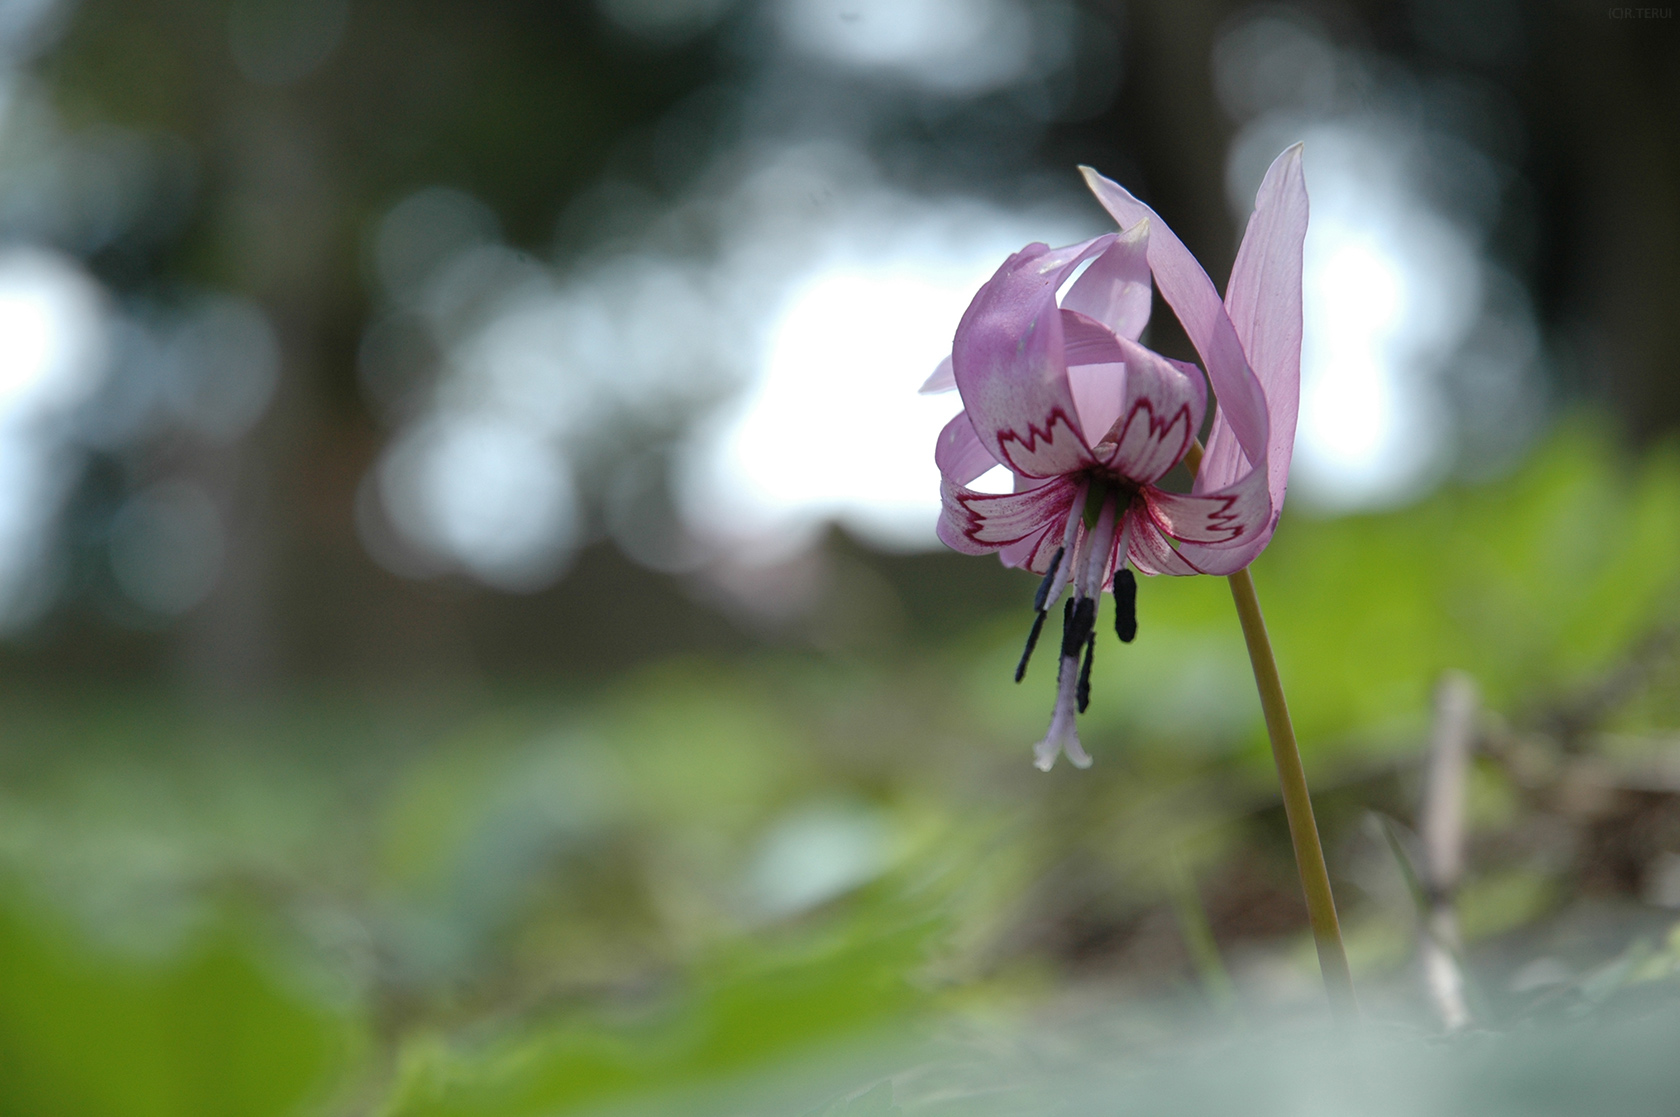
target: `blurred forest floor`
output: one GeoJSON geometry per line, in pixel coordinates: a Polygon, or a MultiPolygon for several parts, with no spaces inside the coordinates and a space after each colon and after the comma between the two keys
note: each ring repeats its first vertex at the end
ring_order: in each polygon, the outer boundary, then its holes
{"type": "MultiPolygon", "coordinates": [[[[1096,766],[1039,775],[1029,761],[1050,704],[1050,667],[1008,683],[1029,615],[1024,574],[1018,611],[975,608],[971,625],[935,643],[849,641],[674,658],[596,684],[508,682],[472,692],[435,687],[377,700],[324,688],[246,710],[197,711],[152,691],[3,691],[0,823],[0,1111],[35,1114],[340,1114],[1217,1112],[1656,1112],[1680,1087],[1671,1052],[1680,1018],[1680,663],[1680,455],[1663,446],[1631,461],[1592,423],[1565,426],[1518,474],[1384,514],[1288,522],[1255,570],[1313,782],[1368,1026],[1340,1039],[1325,1030],[1316,968],[1241,637],[1220,581],[1153,579],[1141,587],[1138,642],[1100,647],[1083,735],[1096,766]],[[1434,689],[1446,671],[1465,672],[1480,695],[1465,801],[1467,875],[1451,897],[1465,942],[1471,1027],[1448,1043],[1420,973],[1415,828],[1434,689]]],[[[891,581],[894,560],[839,545],[855,586],[891,581]]],[[[831,603],[840,618],[863,612],[862,598],[831,603]]]]}

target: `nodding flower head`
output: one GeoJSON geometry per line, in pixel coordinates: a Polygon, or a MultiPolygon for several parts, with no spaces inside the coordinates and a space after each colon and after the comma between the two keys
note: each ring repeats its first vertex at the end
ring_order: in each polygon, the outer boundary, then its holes
{"type": "Polygon", "coordinates": [[[1113,590],[1117,633],[1128,643],[1137,631],[1135,570],[1146,575],[1232,574],[1249,564],[1269,542],[1283,504],[1299,400],[1302,250],[1308,215],[1299,144],[1277,157],[1261,186],[1223,301],[1198,261],[1150,208],[1090,168],[1081,168],[1090,188],[1121,230],[1059,249],[1036,243],[1009,257],[975,297],[956,330],[951,354],[922,390],[957,389],[964,407],[939,434],[934,453],[943,478],[939,538],[959,553],[998,553],[1004,563],[1042,574],[1028,644],[1015,677],[1022,678],[1049,611],[1067,592],[1055,711],[1035,763],[1047,771],[1062,751],[1080,768],[1091,764],[1077,737],[1074,715],[1087,707],[1099,595],[1113,590]],[[1138,343],[1151,311],[1153,285],[1174,310],[1203,366],[1167,359],[1138,343]],[[1210,381],[1217,399],[1206,447],[1189,493],[1167,491],[1157,483],[1199,444],[1210,381]],[[1014,475],[1014,492],[989,494],[968,487],[997,464],[1014,475]]]}

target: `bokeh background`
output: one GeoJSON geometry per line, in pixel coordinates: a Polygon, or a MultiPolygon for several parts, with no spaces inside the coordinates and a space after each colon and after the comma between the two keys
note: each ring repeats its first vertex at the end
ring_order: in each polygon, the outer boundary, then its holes
{"type": "MultiPolygon", "coordinates": [[[[1563,0],[1400,0],[1282,5],[1160,0],[9,0],[0,4],[0,1105],[18,1115],[734,1113],[1641,1112],[1680,1091],[1669,1050],[1680,1031],[1680,663],[1680,30],[1672,11],[1563,0]],[[1263,730],[1227,588],[1216,579],[1148,581],[1135,645],[1103,646],[1083,735],[1096,767],[1039,774],[1028,763],[1052,701],[1049,665],[1011,686],[1034,580],[938,547],[932,441],[958,401],[917,394],[978,283],[1027,241],[1072,242],[1110,227],[1073,168],[1088,162],[1141,194],[1222,279],[1264,167],[1301,139],[1311,200],[1301,427],[1286,519],[1255,569],[1299,729],[1368,1016],[1360,1074],[1330,1041],[1263,730]],[[1451,671],[1479,694],[1466,796],[1467,871],[1455,901],[1476,1039],[1447,1046],[1420,964],[1415,828],[1438,683],[1451,671]]],[[[1149,343],[1192,356],[1160,306],[1149,343]]]]}

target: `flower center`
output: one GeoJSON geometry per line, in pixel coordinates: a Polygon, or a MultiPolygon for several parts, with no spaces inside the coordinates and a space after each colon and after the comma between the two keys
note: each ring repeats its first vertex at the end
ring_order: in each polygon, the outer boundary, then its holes
{"type": "Polygon", "coordinates": [[[1136,579],[1126,565],[1124,519],[1131,503],[1139,497],[1140,485],[1104,469],[1094,467],[1083,472],[1084,492],[1082,501],[1069,510],[1063,545],[1056,550],[1033,600],[1034,620],[1013,678],[1021,683],[1045,625],[1048,610],[1066,589],[1071,589],[1063,610],[1062,671],[1078,668],[1076,694],[1079,713],[1088,703],[1097,607],[1109,556],[1118,530],[1121,555],[1112,579],[1116,635],[1127,644],[1137,636],[1136,579]]]}
{"type": "Polygon", "coordinates": [[[1120,520],[1141,491],[1141,487],[1133,481],[1106,467],[1094,466],[1086,469],[1081,475],[1087,486],[1085,502],[1082,511],[1082,521],[1087,532],[1094,530],[1105,501],[1111,498],[1115,501],[1116,521],[1120,520]]]}

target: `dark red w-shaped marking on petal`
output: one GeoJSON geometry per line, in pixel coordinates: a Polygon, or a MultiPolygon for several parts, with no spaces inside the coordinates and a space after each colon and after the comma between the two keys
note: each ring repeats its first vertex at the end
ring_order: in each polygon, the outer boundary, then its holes
{"type": "Polygon", "coordinates": [[[1220,500],[1221,504],[1220,509],[1207,515],[1207,521],[1210,531],[1229,531],[1227,541],[1234,540],[1241,536],[1246,530],[1246,525],[1240,521],[1239,517],[1231,512],[1231,508],[1237,503],[1239,496],[1232,494],[1207,498],[1220,500]]]}
{"type": "Polygon", "coordinates": [[[962,535],[980,546],[995,549],[1015,543],[1064,520],[1079,486],[1059,477],[1035,488],[1015,493],[980,493],[949,486],[944,491],[948,505],[953,504],[962,514],[962,524],[955,525],[962,535]]]}
{"type": "Polygon", "coordinates": [[[1223,538],[1211,540],[1197,540],[1199,545],[1222,544],[1234,541],[1247,531],[1247,526],[1238,515],[1231,511],[1241,498],[1241,494],[1196,494],[1194,499],[1199,502],[1217,502],[1217,508],[1212,511],[1195,511],[1188,515],[1173,516],[1169,511],[1162,509],[1153,494],[1168,495],[1152,486],[1145,486],[1145,498],[1150,507],[1152,517],[1164,533],[1175,540],[1182,540],[1178,532],[1182,532],[1192,523],[1197,525],[1197,535],[1210,535],[1223,534],[1223,538]]]}
{"type": "Polygon", "coordinates": [[[1000,430],[997,435],[1000,455],[1004,464],[1014,472],[1031,476],[1047,476],[1029,462],[1025,465],[1021,465],[1011,447],[1018,447],[1021,455],[1025,456],[1037,453],[1041,444],[1054,445],[1056,441],[1055,429],[1059,423],[1078,440],[1077,428],[1061,406],[1057,406],[1048,413],[1045,424],[1041,427],[1029,422],[1024,436],[1013,429],[1000,430]]]}
{"type": "Polygon", "coordinates": [[[1134,402],[1130,411],[1110,429],[1115,432],[1115,450],[1109,457],[1109,461],[1116,461],[1116,470],[1122,469],[1123,464],[1115,460],[1125,451],[1125,457],[1133,458],[1133,463],[1159,461],[1156,450],[1166,445],[1166,438],[1173,428],[1182,421],[1183,431],[1178,447],[1171,451],[1171,460],[1150,476],[1131,479],[1146,482],[1152,481],[1184,457],[1193,436],[1193,418],[1189,404],[1182,404],[1164,419],[1157,416],[1151,400],[1144,396],[1134,402]],[[1128,446],[1128,440],[1133,434],[1133,427],[1140,411],[1146,413],[1147,428],[1142,433],[1147,442],[1145,447],[1128,446]]]}

